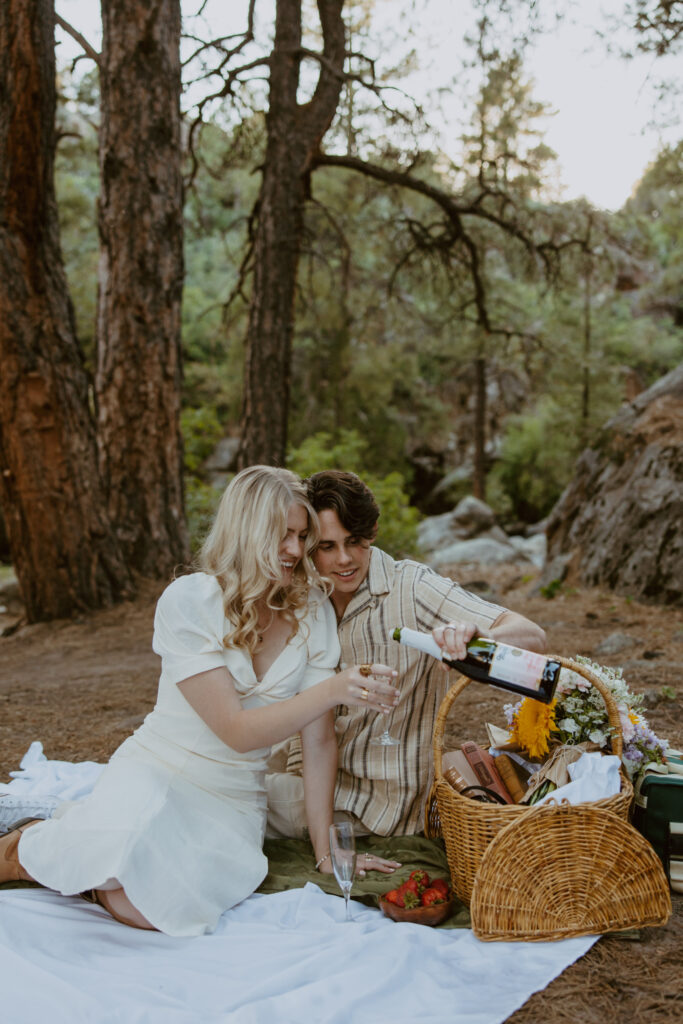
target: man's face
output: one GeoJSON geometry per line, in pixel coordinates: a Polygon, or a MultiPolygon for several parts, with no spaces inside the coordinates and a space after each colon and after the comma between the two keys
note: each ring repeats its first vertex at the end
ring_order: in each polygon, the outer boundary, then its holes
{"type": "Polygon", "coordinates": [[[319,573],[332,581],[337,595],[353,595],[368,574],[369,567],[371,540],[352,536],[341,523],[335,510],[326,509],[318,513],[320,525],[321,539],[313,557],[314,563],[319,573]]]}

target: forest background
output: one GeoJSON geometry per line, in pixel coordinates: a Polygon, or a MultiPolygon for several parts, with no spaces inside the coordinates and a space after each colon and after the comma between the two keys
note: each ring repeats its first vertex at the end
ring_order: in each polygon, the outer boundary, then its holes
{"type": "MultiPolygon", "coordinates": [[[[28,304],[30,326],[17,330],[16,267],[0,300],[5,327],[0,499],[6,525],[0,556],[15,567],[32,621],[99,605],[132,591],[131,572],[161,576],[196,547],[227,476],[211,476],[206,461],[221,440],[229,451],[228,470],[256,461],[285,462],[301,474],[334,465],[354,469],[370,481],[383,506],[381,545],[398,555],[414,553],[418,516],[446,511],[466,492],[487,499],[505,526],[521,530],[547,515],[571,477],[576,458],[618,406],[680,362],[683,354],[683,217],[680,200],[683,142],[665,145],[620,210],[558,198],[556,161],[542,134],[548,108],[536,96],[525,63],[529,45],[566,13],[567,4],[537,5],[529,0],[474,0],[457,8],[469,54],[454,76],[465,128],[447,153],[436,146],[429,113],[403,88],[422,57],[409,38],[388,40],[373,29],[373,0],[278,1],[262,35],[249,2],[243,31],[227,37],[185,37],[181,62],[179,0],[103,0],[103,52],[80,39],[86,61],[58,67],[51,134],[49,101],[34,107],[41,131],[47,210],[53,158],[58,240],[47,255],[23,227],[24,285],[40,262],[64,265],[65,313],[53,338],[28,304]],[[73,426],[54,427],[58,407],[67,406],[46,369],[68,365],[77,379],[80,448],[54,458],[73,426]],[[83,478],[63,494],[44,468],[57,462],[76,481],[70,458],[83,478]],[[31,471],[18,446],[53,438],[31,471]],[[136,203],[144,190],[164,193],[164,210],[136,203]],[[7,339],[10,328],[28,341],[20,359],[7,339]],[[41,390],[21,409],[22,381],[41,390]]],[[[681,36],[681,3],[624,3],[630,48],[660,56],[677,52],[681,36]]],[[[26,30],[48,64],[50,40],[37,40],[35,26],[52,32],[52,3],[10,1],[3,16],[9,53],[14,33],[26,30]]],[[[15,220],[30,215],[35,189],[25,184],[18,200],[9,174],[0,199],[15,220]]],[[[5,156],[20,143],[4,123],[5,156]]],[[[676,82],[660,88],[667,111],[676,82]]]]}

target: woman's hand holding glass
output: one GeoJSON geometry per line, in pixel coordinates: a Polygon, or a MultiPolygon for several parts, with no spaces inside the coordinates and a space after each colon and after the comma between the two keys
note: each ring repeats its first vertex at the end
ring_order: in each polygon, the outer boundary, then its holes
{"type": "Polygon", "coordinates": [[[338,704],[361,706],[386,715],[390,713],[399,701],[399,691],[393,684],[399,674],[385,663],[374,663],[350,667],[337,674],[336,680],[340,690],[338,704]]]}
{"type": "MultiPolygon", "coordinates": [[[[372,664],[361,665],[359,670],[367,679],[366,687],[372,688],[377,685],[377,681],[382,681],[382,672],[387,669],[388,665],[396,661],[396,645],[389,646],[374,644],[372,650],[375,659],[372,664]]],[[[385,707],[378,708],[383,714],[383,730],[369,741],[373,746],[392,747],[400,745],[400,740],[396,739],[389,734],[389,727],[388,716],[398,702],[398,690],[388,711],[385,707]]],[[[398,672],[392,669],[393,679],[397,678],[398,672]]]]}

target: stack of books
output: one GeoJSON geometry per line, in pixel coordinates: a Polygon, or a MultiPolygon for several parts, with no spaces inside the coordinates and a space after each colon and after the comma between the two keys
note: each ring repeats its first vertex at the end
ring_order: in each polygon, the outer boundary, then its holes
{"type": "Polygon", "coordinates": [[[503,754],[493,757],[489,752],[473,741],[467,741],[461,745],[461,749],[443,753],[442,768],[445,780],[455,789],[464,795],[477,799],[482,799],[512,804],[520,802],[524,796],[527,788],[528,772],[507,754],[503,754]]]}

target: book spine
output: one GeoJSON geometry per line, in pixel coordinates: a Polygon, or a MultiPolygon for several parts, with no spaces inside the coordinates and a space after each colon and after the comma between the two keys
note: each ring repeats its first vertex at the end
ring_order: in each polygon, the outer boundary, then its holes
{"type": "Polygon", "coordinates": [[[501,754],[495,760],[495,766],[507,790],[515,803],[519,803],[524,796],[526,791],[519,778],[513,761],[506,754],[501,754]]]}
{"type": "Polygon", "coordinates": [[[481,785],[496,792],[505,802],[510,804],[515,802],[505,786],[495,766],[493,758],[473,741],[467,741],[460,746],[462,750],[476,775],[481,785]]]}
{"type": "Polygon", "coordinates": [[[444,772],[444,778],[452,788],[458,792],[461,792],[468,787],[468,783],[457,770],[455,767],[451,767],[444,772]]]}

